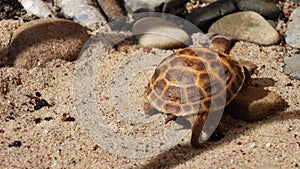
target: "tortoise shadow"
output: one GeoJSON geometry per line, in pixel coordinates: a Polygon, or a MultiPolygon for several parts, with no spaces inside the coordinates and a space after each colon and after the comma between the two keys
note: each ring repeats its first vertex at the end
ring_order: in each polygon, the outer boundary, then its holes
{"type": "MultiPolygon", "coordinates": [[[[160,168],[172,168],[178,165],[186,162],[206,151],[217,149],[223,145],[231,142],[233,139],[238,137],[243,134],[246,130],[250,128],[249,126],[253,125],[258,126],[262,126],[266,124],[276,122],[276,121],[280,122],[284,120],[296,119],[300,119],[300,110],[295,110],[291,112],[284,112],[288,107],[288,103],[282,99],[282,110],[266,117],[260,120],[252,121],[247,121],[235,118],[227,113],[229,112],[225,112],[217,128],[221,130],[225,136],[222,140],[220,141],[207,141],[201,145],[199,149],[195,149],[190,145],[178,145],[163,153],[151,159],[149,163],[142,166],[138,167],[139,169],[160,168]],[[243,122],[247,124],[245,126],[239,125],[243,122]],[[226,137],[229,133],[230,133],[230,137],[226,137]],[[166,161],[169,159],[174,159],[170,161],[166,161]],[[235,132],[229,132],[234,130],[235,132]]],[[[268,78],[263,78],[262,81],[258,81],[257,78],[252,81],[251,85],[255,86],[259,86],[261,88],[268,86],[273,86],[276,82],[275,80],[268,78]]],[[[181,122],[179,121],[176,120],[176,122],[181,122]]],[[[184,127],[189,127],[188,125],[184,127]]]]}
{"type": "Polygon", "coordinates": [[[226,119],[222,118],[220,125],[222,126],[227,124],[226,129],[222,131],[225,136],[221,141],[214,142],[210,141],[204,142],[198,150],[189,145],[178,145],[163,153],[157,156],[153,159],[151,159],[149,163],[137,168],[140,169],[165,168],[172,168],[178,165],[186,162],[206,151],[212,151],[226,144],[229,144],[233,139],[238,137],[246,132],[244,131],[251,128],[249,126],[253,125],[258,126],[263,126],[263,125],[275,122],[281,122],[287,120],[296,119],[300,119],[300,109],[289,112],[282,112],[273,116],[269,116],[269,117],[259,121],[251,122],[246,122],[245,126],[228,125],[229,121],[231,121],[236,124],[241,124],[242,120],[232,118],[229,114],[224,115],[226,119]],[[226,137],[227,134],[230,133],[230,137],[226,137]],[[229,132],[233,130],[236,132],[229,132]]]}

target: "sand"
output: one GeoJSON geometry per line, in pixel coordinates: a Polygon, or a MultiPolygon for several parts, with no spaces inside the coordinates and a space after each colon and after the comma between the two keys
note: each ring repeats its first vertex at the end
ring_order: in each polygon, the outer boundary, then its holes
{"type": "MultiPolygon", "coordinates": [[[[87,94],[90,90],[96,98],[92,98],[99,107],[92,116],[88,106],[82,114],[78,110],[78,100],[85,99],[85,92],[74,89],[74,79],[84,84],[90,82],[78,80],[78,61],[70,62],[58,59],[49,62],[42,67],[37,67],[29,70],[10,67],[0,67],[1,78],[0,86],[0,168],[138,168],[142,169],[155,168],[245,168],[300,168],[300,111],[299,107],[300,97],[300,81],[292,80],[286,75],[282,73],[283,59],[295,53],[299,53],[299,50],[280,44],[266,47],[242,41],[236,43],[230,54],[237,58],[249,60],[258,65],[258,73],[253,76],[253,84],[262,86],[266,89],[277,93],[287,102],[288,106],[285,110],[271,115],[259,121],[249,122],[236,119],[225,113],[220,124],[226,137],[216,142],[209,141],[202,144],[201,149],[194,149],[189,144],[189,135],[185,135],[190,130],[182,130],[167,138],[161,145],[171,145],[171,149],[162,152],[152,157],[147,157],[156,151],[148,147],[147,152],[137,151],[135,155],[129,148],[122,147],[119,143],[105,142],[104,134],[100,132],[102,126],[110,126],[114,132],[135,138],[154,136],[177,126],[173,123],[164,125],[164,115],[158,114],[151,116],[143,116],[143,103],[142,92],[157,61],[144,61],[145,66],[139,67],[133,63],[141,58],[153,60],[157,58],[163,59],[173,51],[154,49],[147,53],[134,44],[123,43],[111,50],[104,50],[106,53],[97,58],[95,81],[92,81],[95,86],[92,90],[86,89],[87,94]],[[33,98],[37,93],[41,93],[41,97],[50,104],[38,110],[34,109],[35,102],[33,98]],[[122,99],[113,96],[118,95],[122,96],[120,84],[125,84],[129,86],[129,103],[125,103],[127,96],[122,99]],[[147,122],[136,124],[128,121],[128,117],[140,119],[145,117],[147,122]],[[106,123],[98,124],[94,120],[102,116],[106,123]],[[132,109],[137,116],[131,117],[132,109]],[[132,71],[135,76],[125,73],[132,71]],[[128,112],[121,111],[128,108],[128,112]],[[96,132],[100,135],[90,134],[96,132]],[[104,147],[103,145],[110,146],[116,147],[104,147]],[[123,65],[126,69],[120,69],[123,65]]],[[[10,36],[6,36],[0,41],[3,46],[8,44],[10,36]]],[[[94,48],[95,53],[103,50],[94,48]]],[[[12,26],[9,31],[13,31],[15,27],[12,26]]]]}

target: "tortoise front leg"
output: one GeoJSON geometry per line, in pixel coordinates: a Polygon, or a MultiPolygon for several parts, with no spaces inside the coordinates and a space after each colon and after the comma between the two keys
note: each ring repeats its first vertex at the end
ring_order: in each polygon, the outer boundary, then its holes
{"type": "Polygon", "coordinates": [[[175,121],[177,118],[177,116],[173,114],[167,114],[167,118],[165,120],[165,124],[166,124],[171,121],[175,121]]]}
{"type": "Polygon", "coordinates": [[[208,112],[203,112],[198,114],[196,119],[194,123],[192,128],[191,145],[195,148],[199,148],[200,146],[200,145],[199,141],[198,141],[202,131],[204,125],[208,115],[208,112]]]}

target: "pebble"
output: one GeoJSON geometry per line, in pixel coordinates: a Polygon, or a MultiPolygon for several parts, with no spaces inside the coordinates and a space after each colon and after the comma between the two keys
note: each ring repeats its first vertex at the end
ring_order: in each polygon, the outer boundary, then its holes
{"type": "Polygon", "coordinates": [[[264,0],[238,0],[236,4],[238,9],[244,11],[253,11],[258,13],[264,17],[269,18],[274,18],[278,17],[278,16],[281,12],[280,10],[274,2],[268,2],[264,0]]]}
{"type": "Polygon", "coordinates": [[[298,8],[294,10],[289,19],[289,22],[287,23],[286,38],[285,37],[286,42],[288,45],[296,48],[300,48],[300,15],[300,8],[298,8]]]}
{"type": "Polygon", "coordinates": [[[109,21],[114,20],[122,17],[126,15],[126,13],[123,7],[120,2],[120,0],[96,0],[105,14],[108,18],[109,21]]]}
{"type": "Polygon", "coordinates": [[[300,80],[300,54],[296,54],[286,58],[285,57],[284,62],[285,64],[283,68],[283,72],[287,75],[292,79],[295,79],[300,80]]]}
{"type": "Polygon", "coordinates": [[[27,13],[35,15],[41,18],[53,17],[54,15],[46,4],[41,0],[21,0],[19,1],[27,12],[27,13]]]}
{"type": "Polygon", "coordinates": [[[141,47],[148,47],[164,49],[172,49],[184,47],[188,46],[190,44],[191,40],[190,36],[183,30],[181,29],[175,24],[169,21],[156,17],[148,17],[138,20],[133,26],[132,31],[134,35],[138,38],[138,42],[141,47]]]}
{"type": "Polygon", "coordinates": [[[73,1],[67,0],[57,0],[56,2],[57,4],[61,9],[65,17],[69,18],[73,18],[73,20],[79,23],[84,26],[86,26],[92,29],[96,26],[101,26],[107,23],[106,19],[105,18],[94,5],[90,3],[90,0],[71,0],[73,1]]]}
{"type": "Polygon", "coordinates": [[[139,0],[138,2],[135,0],[124,0],[125,6],[126,9],[128,13],[132,13],[149,12],[167,12],[183,4],[184,1],[180,0],[139,0]]]}
{"type": "Polygon", "coordinates": [[[262,45],[273,45],[280,41],[280,36],[278,32],[260,15],[258,13],[250,11],[246,11],[244,12],[240,12],[228,15],[223,17],[214,23],[212,25],[209,29],[209,32],[211,32],[222,35],[231,37],[240,40],[248,41],[262,45]]]}
{"type": "Polygon", "coordinates": [[[204,7],[195,9],[191,13],[186,16],[186,19],[200,28],[203,32],[207,32],[208,29],[213,22],[214,21],[219,18],[223,16],[233,12],[237,10],[237,9],[234,3],[230,0],[220,0],[222,1],[217,1],[210,4],[204,7]]]}
{"type": "Polygon", "coordinates": [[[249,87],[239,92],[235,100],[233,100],[227,107],[226,105],[225,111],[230,114],[234,117],[242,119],[248,121],[255,121],[263,119],[263,118],[276,112],[284,109],[284,103],[280,96],[273,92],[271,92],[267,91],[262,88],[258,88],[250,86],[249,87]]]}
{"type": "Polygon", "coordinates": [[[34,67],[43,65],[47,62],[58,58],[67,60],[72,61],[76,59],[84,44],[88,40],[89,36],[86,29],[80,25],[74,22],[68,20],[60,19],[54,19],[49,18],[45,19],[40,19],[29,22],[22,25],[15,31],[12,37],[11,44],[9,50],[8,61],[16,67],[30,69],[34,67]]]}

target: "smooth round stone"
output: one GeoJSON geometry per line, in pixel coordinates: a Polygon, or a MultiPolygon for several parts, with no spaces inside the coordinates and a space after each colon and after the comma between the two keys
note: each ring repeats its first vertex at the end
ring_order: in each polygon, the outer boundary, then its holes
{"type": "Polygon", "coordinates": [[[280,38],[279,34],[262,16],[255,12],[249,11],[245,11],[247,12],[240,12],[228,15],[223,17],[214,23],[212,25],[209,29],[209,32],[211,32],[222,35],[231,37],[240,40],[248,41],[262,45],[273,45],[279,42],[280,38]]]}
{"type": "Polygon", "coordinates": [[[283,110],[285,108],[284,103],[280,96],[273,92],[271,92],[267,91],[262,88],[257,88],[250,86],[249,87],[239,92],[237,96],[225,109],[226,112],[237,118],[239,118],[248,121],[253,121],[260,120],[267,116],[279,111],[283,110]]]}
{"type": "Polygon", "coordinates": [[[155,48],[166,49],[172,49],[184,47],[188,46],[190,43],[191,39],[189,35],[175,24],[169,21],[160,18],[154,17],[147,17],[139,20],[133,25],[132,31],[134,35],[138,38],[138,42],[140,46],[144,47],[147,46],[155,48]]]}
{"type": "Polygon", "coordinates": [[[57,58],[63,59],[68,61],[72,61],[76,60],[78,55],[86,41],[88,40],[89,36],[86,29],[77,23],[71,21],[60,19],[51,19],[41,19],[32,21],[25,24],[19,27],[14,33],[12,37],[11,45],[9,49],[9,54],[8,58],[10,63],[12,63],[15,67],[22,68],[31,69],[31,68],[44,65],[47,62],[57,58]]]}
{"type": "Polygon", "coordinates": [[[264,0],[238,0],[236,4],[238,8],[239,9],[243,11],[253,11],[258,13],[263,16],[267,18],[273,18],[278,17],[278,16],[281,12],[280,10],[275,3],[271,2],[268,2],[264,0]]]}
{"type": "Polygon", "coordinates": [[[286,36],[286,38],[285,39],[287,44],[291,46],[296,48],[300,48],[300,15],[300,8],[298,8],[294,10],[289,19],[289,21],[287,25],[286,36]]]}
{"type": "Polygon", "coordinates": [[[283,68],[283,72],[284,72],[287,76],[288,74],[291,79],[295,79],[300,80],[300,54],[295,54],[297,55],[293,55],[290,57],[285,58],[284,61],[285,64],[283,68]]]}

